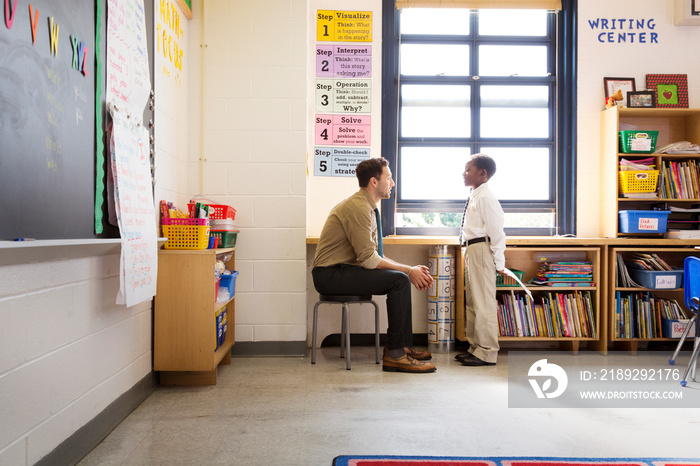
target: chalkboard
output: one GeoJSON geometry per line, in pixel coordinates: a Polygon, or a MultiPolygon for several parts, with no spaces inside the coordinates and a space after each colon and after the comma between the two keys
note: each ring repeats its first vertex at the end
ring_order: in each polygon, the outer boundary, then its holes
{"type": "MultiPolygon", "coordinates": [[[[98,45],[100,56],[95,57],[96,15],[100,11],[98,35],[105,38],[106,8],[104,0],[66,0],[32,0],[30,8],[28,2],[11,0],[0,3],[0,240],[28,237],[38,239],[83,239],[118,235],[118,231],[105,223],[106,231],[96,234],[96,221],[101,230],[101,202],[104,198],[104,153],[102,145],[102,128],[96,128],[95,118],[104,116],[103,95],[105,72],[97,72],[97,63],[104,63],[105,49],[104,38],[98,45]]],[[[153,5],[146,1],[149,47],[152,52],[152,31],[153,5]]],[[[152,53],[149,53],[152,80],[153,76],[152,53]]],[[[105,119],[97,118],[98,125],[105,119]]]]}

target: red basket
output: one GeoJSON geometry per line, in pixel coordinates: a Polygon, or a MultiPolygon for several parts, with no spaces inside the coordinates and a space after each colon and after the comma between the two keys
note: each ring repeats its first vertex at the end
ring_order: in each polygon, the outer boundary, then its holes
{"type": "MultiPolygon", "coordinates": [[[[205,205],[209,205],[213,210],[212,212],[210,209],[210,219],[229,219],[234,220],[236,211],[233,207],[226,205],[213,204],[205,203],[199,203],[205,205]]],[[[188,204],[188,208],[190,217],[194,217],[196,203],[191,202],[188,204]]]]}

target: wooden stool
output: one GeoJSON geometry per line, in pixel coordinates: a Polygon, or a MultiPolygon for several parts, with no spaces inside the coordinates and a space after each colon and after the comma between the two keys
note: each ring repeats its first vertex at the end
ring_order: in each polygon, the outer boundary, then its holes
{"type": "Polygon", "coordinates": [[[354,304],[371,303],[375,309],[375,333],[376,363],[380,364],[380,343],[379,320],[379,307],[372,299],[372,295],[326,295],[320,294],[319,299],[314,307],[313,316],[312,353],[311,363],[315,365],[316,355],[317,331],[318,307],[324,303],[333,304],[342,303],[342,312],[341,321],[342,321],[340,353],[341,358],[345,357],[347,370],[351,370],[350,347],[349,310],[349,304],[354,304]]]}

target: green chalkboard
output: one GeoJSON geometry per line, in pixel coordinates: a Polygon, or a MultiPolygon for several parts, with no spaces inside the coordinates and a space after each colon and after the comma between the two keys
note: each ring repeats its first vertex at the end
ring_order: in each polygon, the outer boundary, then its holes
{"type": "MultiPolygon", "coordinates": [[[[116,228],[108,225],[102,214],[105,200],[103,131],[105,72],[103,65],[106,56],[104,40],[107,14],[105,0],[33,0],[30,8],[26,2],[0,2],[0,144],[0,240],[28,237],[39,239],[81,239],[119,236],[116,228]]],[[[149,52],[153,50],[152,32],[153,2],[145,2],[149,45],[149,52]]],[[[149,53],[152,80],[153,76],[153,54],[149,53]]],[[[152,118],[152,111],[147,110],[146,121],[152,118]]]]}

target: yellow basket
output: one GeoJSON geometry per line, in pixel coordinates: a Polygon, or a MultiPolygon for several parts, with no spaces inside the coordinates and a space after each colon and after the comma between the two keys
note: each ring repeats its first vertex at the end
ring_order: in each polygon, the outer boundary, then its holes
{"type": "Polygon", "coordinates": [[[632,170],[628,171],[622,169],[619,173],[619,185],[621,193],[648,193],[655,192],[659,173],[659,170],[648,170],[636,171],[632,170]]]}
{"type": "Polygon", "coordinates": [[[210,226],[190,225],[162,225],[163,231],[163,235],[167,237],[168,241],[164,245],[165,249],[207,249],[209,241],[210,226]]]}

